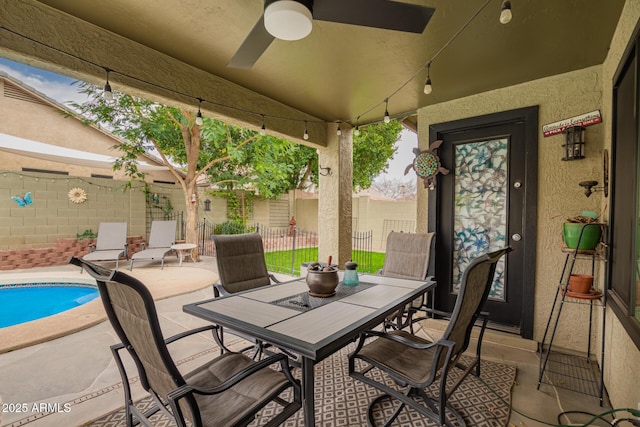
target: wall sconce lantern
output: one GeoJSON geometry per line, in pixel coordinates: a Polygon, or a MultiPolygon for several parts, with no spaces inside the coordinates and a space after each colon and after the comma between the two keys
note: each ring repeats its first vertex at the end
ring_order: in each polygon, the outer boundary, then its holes
{"type": "Polygon", "coordinates": [[[565,144],[563,144],[564,150],[564,157],[561,159],[565,161],[584,159],[584,127],[580,126],[573,126],[565,129],[564,133],[565,135],[565,144]]]}
{"type": "Polygon", "coordinates": [[[211,200],[207,199],[204,202],[204,211],[211,211],[211,200]]]}

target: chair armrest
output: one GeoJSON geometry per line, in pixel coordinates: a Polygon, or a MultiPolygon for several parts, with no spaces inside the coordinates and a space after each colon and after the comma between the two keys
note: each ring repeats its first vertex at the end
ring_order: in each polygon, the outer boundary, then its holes
{"type": "Polygon", "coordinates": [[[280,283],[282,282],[273,275],[274,274],[269,274],[269,278],[275,283],[280,283]]]}
{"type": "Polygon", "coordinates": [[[170,337],[165,339],[165,343],[168,344],[172,343],[180,339],[184,338],[188,336],[207,331],[212,330],[216,330],[220,327],[217,325],[212,325],[209,325],[183,332],[170,337]]]}
{"type": "Polygon", "coordinates": [[[167,398],[177,403],[178,400],[190,393],[209,395],[218,394],[230,388],[234,385],[255,373],[279,361],[284,371],[289,370],[288,359],[284,354],[277,354],[256,362],[236,373],[225,381],[214,387],[210,388],[197,387],[187,384],[183,385],[167,394],[167,398]]]}
{"type": "Polygon", "coordinates": [[[415,349],[428,349],[438,345],[442,345],[449,346],[448,342],[449,343],[454,344],[452,342],[444,340],[428,343],[420,343],[412,341],[400,335],[394,334],[389,334],[385,332],[375,331],[368,331],[360,337],[363,340],[373,336],[394,341],[415,349]]]}
{"type": "Polygon", "coordinates": [[[224,296],[229,296],[231,295],[221,284],[217,283],[213,284],[213,285],[215,297],[224,296]]]}

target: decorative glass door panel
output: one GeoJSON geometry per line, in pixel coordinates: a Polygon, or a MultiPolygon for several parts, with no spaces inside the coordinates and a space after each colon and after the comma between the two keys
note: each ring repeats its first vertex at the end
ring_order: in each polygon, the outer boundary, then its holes
{"type": "MultiPolygon", "coordinates": [[[[455,168],[454,187],[455,191],[452,278],[452,291],[457,294],[464,270],[473,259],[489,251],[505,246],[507,229],[508,183],[508,138],[497,139],[456,144],[455,149],[455,168]]],[[[504,301],[506,297],[504,278],[504,258],[497,265],[494,282],[488,297],[493,300],[504,301]]]]}

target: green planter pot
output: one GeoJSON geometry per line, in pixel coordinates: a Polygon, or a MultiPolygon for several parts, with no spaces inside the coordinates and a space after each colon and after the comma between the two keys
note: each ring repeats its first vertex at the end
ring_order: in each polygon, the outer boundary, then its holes
{"type": "Polygon", "coordinates": [[[601,233],[601,229],[600,224],[564,223],[563,226],[563,238],[566,246],[571,249],[576,249],[582,228],[585,227],[580,242],[579,250],[594,250],[600,241],[601,233]]]}

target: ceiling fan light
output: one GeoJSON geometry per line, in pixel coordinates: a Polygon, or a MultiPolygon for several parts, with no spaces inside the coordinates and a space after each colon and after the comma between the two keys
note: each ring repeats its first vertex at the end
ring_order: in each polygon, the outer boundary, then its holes
{"type": "Polygon", "coordinates": [[[312,15],[310,10],[304,5],[296,1],[290,0],[280,0],[272,3],[267,6],[264,12],[264,24],[267,31],[276,38],[289,41],[302,39],[308,35],[312,29],[312,15]]]}
{"type": "Polygon", "coordinates": [[[499,21],[503,24],[508,24],[512,19],[512,17],[511,4],[509,0],[504,0],[501,7],[501,11],[499,21]]]}

